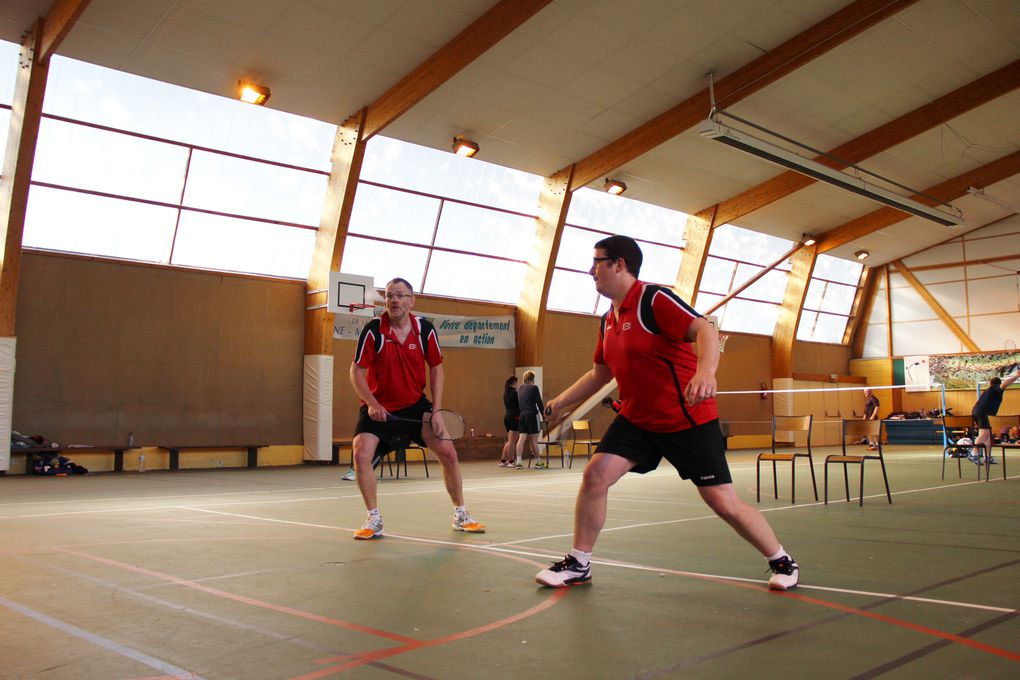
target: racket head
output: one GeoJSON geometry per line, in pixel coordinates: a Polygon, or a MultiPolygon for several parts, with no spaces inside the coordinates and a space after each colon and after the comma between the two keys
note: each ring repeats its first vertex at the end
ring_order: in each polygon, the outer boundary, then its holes
{"type": "Polygon", "coordinates": [[[445,409],[441,409],[432,413],[430,421],[432,427],[432,431],[439,439],[452,441],[459,439],[464,436],[466,428],[463,417],[459,414],[453,411],[445,409]]]}

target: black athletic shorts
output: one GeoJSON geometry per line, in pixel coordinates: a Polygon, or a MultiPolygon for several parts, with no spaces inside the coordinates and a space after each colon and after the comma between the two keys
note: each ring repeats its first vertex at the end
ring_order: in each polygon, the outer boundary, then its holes
{"type": "Polygon", "coordinates": [[[397,448],[405,448],[411,441],[424,447],[425,443],[421,433],[422,429],[421,419],[424,413],[432,410],[432,403],[424,396],[414,405],[390,413],[395,416],[412,419],[419,422],[400,420],[381,422],[373,420],[368,416],[368,406],[362,403],[354,433],[355,438],[358,434],[365,432],[372,434],[378,437],[380,441],[376,449],[375,456],[381,456],[397,448]]]}
{"type": "Polygon", "coordinates": [[[519,432],[522,434],[537,434],[541,432],[541,419],[539,413],[533,413],[531,414],[521,414],[519,422],[519,432]]]}
{"type": "Polygon", "coordinates": [[[515,432],[519,430],[519,416],[513,416],[508,414],[504,416],[504,425],[507,432],[515,432]]]}
{"type": "Polygon", "coordinates": [[[670,462],[682,478],[690,480],[697,486],[711,486],[733,483],[725,456],[726,442],[717,419],[689,429],[670,433],[657,433],[640,428],[618,415],[611,424],[595,450],[599,453],[608,453],[621,456],[635,463],[631,471],[643,474],[656,469],[663,457],[670,462]]]}
{"type": "Polygon", "coordinates": [[[973,412],[972,417],[976,428],[981,429],[991,429],[989,414],[982,412],[973,412]]]}

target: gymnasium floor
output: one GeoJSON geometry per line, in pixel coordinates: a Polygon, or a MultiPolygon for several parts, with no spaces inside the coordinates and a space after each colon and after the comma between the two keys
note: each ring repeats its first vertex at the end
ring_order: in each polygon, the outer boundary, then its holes
{"type": "MultiPolygon", "coordinates": [[[[887,447],[893,505],[886,504],[878,466],[868,463],[865,503],[814,503],[805,467],[798,476],[798,505],[770,499],[760,506],[802,568],[802,586],[789,594],[767,592],[765,562],[701,504],[694,489],[665,467],[647,476],[629,475],[614,488],[590,586],[553,590],[535,585],[533,575],[569,547],[573,501],[582,468],[510,471],[489,462],[464,463],[468,507],[490,530],[481,536],[450,530],[451,508],[435,465],[427,481],[422,467],[411,465],[410,478],[380,482],[380,500],[388,536],[368,543],[350,540],[364,513],[358,490],[334,467],[103,474],[68,478],[0,477],[0,679],[132,680],[159,678],[257,679],[374,678],[1020,678],[1020,456],[1012,453],[1009,480],[978,481],[972,464],[940,481],[940,449],[887,447]]],[[[754,501],[754,457],[738,452],[730,457],[736,485],[743,498],[754,501]]],[[[815,451],[820,496],[824,449],[815,451]]],[[[829,491],[842,493],[840,473],[829,491]]]]}

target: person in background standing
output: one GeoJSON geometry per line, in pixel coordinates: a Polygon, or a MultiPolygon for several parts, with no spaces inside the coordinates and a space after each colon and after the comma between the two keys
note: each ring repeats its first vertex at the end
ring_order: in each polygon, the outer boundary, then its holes
{"type": "Polygon", "coordinates": [[[507,434],[507,439],[502,449],[499,467],[511,468],[515,466],[515,456],[519,433],[520,407],[517,389],[518,378],[512,374],[506,379],[503,394],[503,402],[505,411],[504,424],[507,434]]]}
{"type": "Polygon", "coordinates": [[[522,469],[522,455],[525,448],[530,448],[531,454],[536,460],[535,468],[544,468],[545,464],[541,461],[537,444],[537,437],[541,430],[542,412],[544,408],[539,388],[534,383],[536,375],[533,371],[529,370],[524,373],[524,383],[517,388],[520,407],[520,435],[517,443],[515,469],[522,469]]]}
{"type": "MultiPolygon", "coordinates": [[[[878,420],[878,415],[880,402],[870,388],[864,388],[864,395],[866,400],[865,405],[865,409],[864,420],[878,420]]],[[[878,450],[878,442],[874,437],[868,437],[869,450],[878,450]]]]}

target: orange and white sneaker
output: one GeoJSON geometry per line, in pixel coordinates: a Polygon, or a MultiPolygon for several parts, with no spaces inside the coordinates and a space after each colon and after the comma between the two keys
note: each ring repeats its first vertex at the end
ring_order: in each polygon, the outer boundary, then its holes
{"type": "Polygon", "coordinates": [[[371,518],[367,519],[362,528],[357,530],[353,534],[353,538],[357,540],[368,540],[383,535],[383,522],[381,517],[371,518]]]}
{"type": "Polygon", "coordinates": [[[454,520],[452,526],[455,530],[470,533],[484,533],[486,529],[484,525],[475,521],[467,512],[462,514],[455,514],[454,520]]]}

